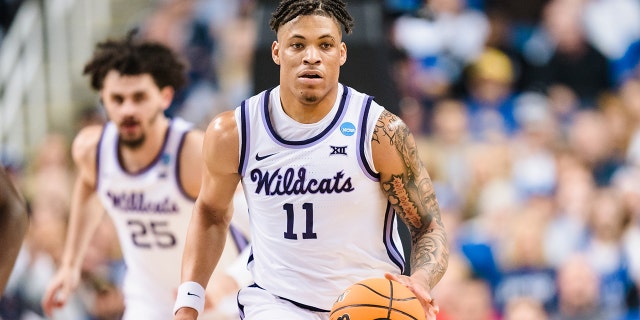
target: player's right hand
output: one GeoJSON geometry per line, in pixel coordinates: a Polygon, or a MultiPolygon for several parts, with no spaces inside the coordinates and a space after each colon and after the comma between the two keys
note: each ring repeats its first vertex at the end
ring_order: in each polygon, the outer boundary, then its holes
{"type": "Polygon", "coordinates": [[[51,317],[54,309],[63,307],[66,303],[71,295],[79,285],[80,279],[80,272],[72,270],[68,268],[61,268],[50,283],[45,293],[41,302],[43,310],[48,317],[51,317]]]}
{"type": "Polygon", "coordinates": [[[416,296],[416,297],[420,302],[425,311],[425,318],[428,320],[436,320],[436,316],[439,312],[439,306],[435,303],[435,299],[431,297],[430,291],[425,285],[426,281],[422,280],[415,280],[415,278],[420,278],[419,272],[415,272],[411,277],[403,275],[391,274],[393,273],[385,273],[385,278],[396,281],[402,284],[411,290],[416,296]]]}

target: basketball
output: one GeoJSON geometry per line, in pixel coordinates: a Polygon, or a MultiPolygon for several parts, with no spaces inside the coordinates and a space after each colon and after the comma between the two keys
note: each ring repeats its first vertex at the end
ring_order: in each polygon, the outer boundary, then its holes
{"type": "Polygon", "coordinates": [[[330,320],[425,320],[425,312],[416,296],[407,288],[398,282],[382,278],[371,278],[355,283],[344,290],[333,305],[330,314],[330,320]]]}

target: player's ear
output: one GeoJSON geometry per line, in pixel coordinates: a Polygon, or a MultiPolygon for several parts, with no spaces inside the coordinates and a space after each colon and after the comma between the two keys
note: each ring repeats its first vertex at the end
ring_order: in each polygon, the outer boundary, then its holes
{"type": "Polygon", "coordinates": [[[170,106],[174,96],[175,92],[174,88],[170,86],[165,86],[165,87],[161,89],[160,93],[162,100],[162,104],[163,110],[165,110],[170,106]]]}
{"type": "Polygon", "coordinates": [[[341,42],[340,47],[340,65],[343,66],[347,59],[347,47],[345,43],[343,42],[341,42]]]}
{"type": "Polygon", "coordinates": [[[271,48],[272,58],[274,62],[278,65],[280,65],[279,48],[279,42],[275,41],[272,44],[271,48]]]}

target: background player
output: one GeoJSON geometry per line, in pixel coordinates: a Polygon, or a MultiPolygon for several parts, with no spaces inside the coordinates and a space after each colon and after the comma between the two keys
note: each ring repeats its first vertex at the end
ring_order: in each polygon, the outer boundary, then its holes
{"type": "Polygon", "coordinates": [[[249,263],[255,284],[240,291],[238,297],[242,318],[250,319],[328,319],[328,312],[333,302],[344,288],[364,278],[386,275],[403,283],[419,297],[429,319],[434,319],[438,309],[429,293],[446,271],[448,256],[447,241],[432,183],[424,166],[419,159],[413,137],[404,123],[366,95],[338,83],[339,72],[347,57],[347,48],[342,39],[342,27],[350,33],[353,21],[342,0],[282,0],[269,23],[278,36],[272,45],[272,58],[280,67],[280,86],[250,98],[234,111],[226,112],[212,120],[205,135],[203,154],[205,165],[203,184],[194,209],[183,260],[182,280],[175,307],[177,319],[195,319],[202,309],[204,289],[224,247],[224,236],[232,216],[229,206],[238,181],[243,184],[251,218],[252,255],[249,263]],[[396,217],[400,217],[409,227],[412,239],[411,276],[403,276],[404,257],[396,227],[396,217]]]}
{"type": "Polygon", "coordinates": [[[102,210],[89,210],[89,202],[96,194],[114,222],[127,268],[123,286],[125,305],[124,319],[167,319],[172,317],[171,308],[179,281],[180,263],[185,236],[194,201],[199,191],[201,179],[201,150],[203,133],[180,119],[168,119],[163,112],[170,104],[175,93],[185,83],[185,66],[175,54],[162,44],[138,41],[130,35],[123,40],[108,40],[98,44],[92,58],[85,66],[84,73],[89,75],[92,87],[99,92],[110,121],[105,125],[90,126],[81,130],[73,141],[72,154],[77,170],[77,179],[74,187],[69,226],[64,253],[58,273],[50,284],[42,300],[43,309],[49,315],[58,307],[64,305],[72,292],[78,286],[81,276],[81,265],[89,242],[103,214],[102,210]]]}

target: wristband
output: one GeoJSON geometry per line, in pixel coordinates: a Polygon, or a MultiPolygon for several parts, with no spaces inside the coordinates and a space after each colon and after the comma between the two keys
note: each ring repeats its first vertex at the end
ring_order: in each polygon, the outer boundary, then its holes
{"type": "Polygon", "coordinates": [[[187,307],[194,309],[200,314],[203,312],[205,303],[205,289],[197,282],[190,281],[182,283],[179,287],[176,300],[173,311],[174,315],[180,308],[187,307]]]}

